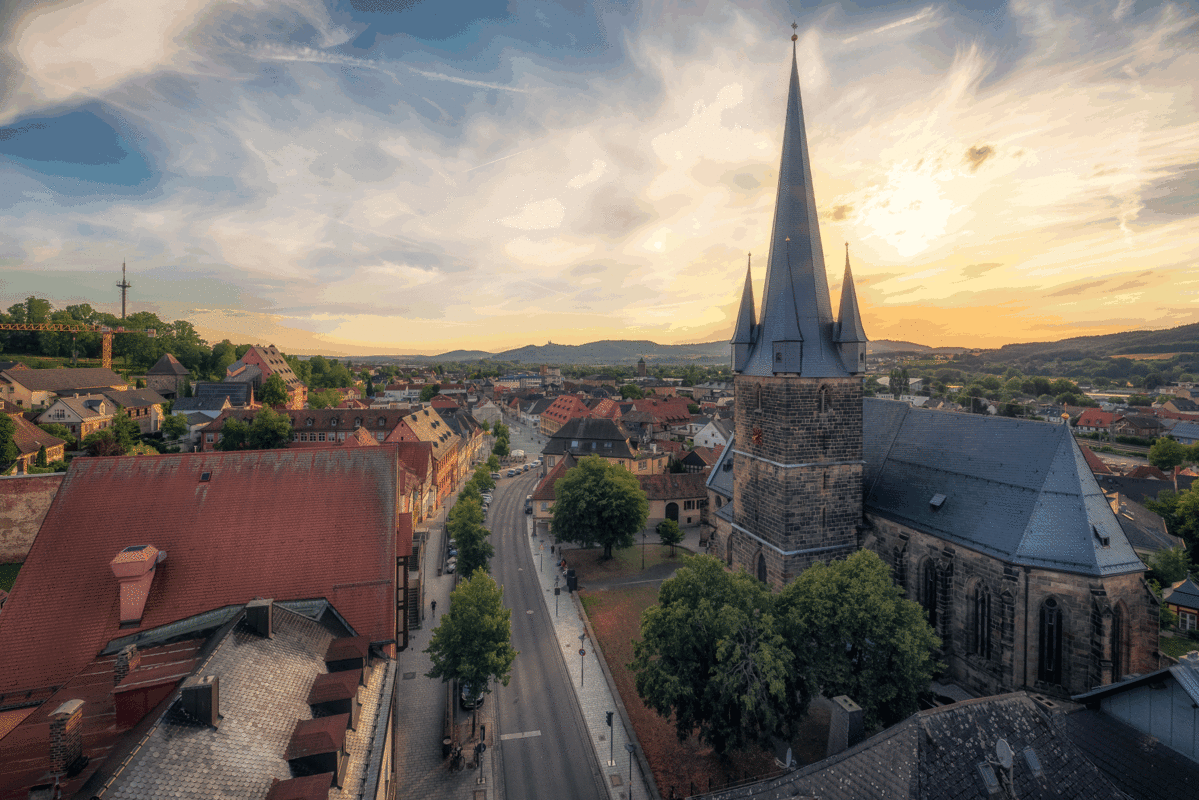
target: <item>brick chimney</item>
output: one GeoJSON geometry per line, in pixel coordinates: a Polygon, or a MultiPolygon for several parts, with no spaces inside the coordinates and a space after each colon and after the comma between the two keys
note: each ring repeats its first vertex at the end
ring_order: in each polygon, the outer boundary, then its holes
{"type": "Polygon", "coordinates": [[[166,553],[149,544],[126,547],[118,553],[109,564],[120,585],[120,603],[121,625],[126,627],[135,626],[141,621],[145,605],[156,570],[156,566],[166,559],[166,553]]]}
{"type": "Polygon", "coordinates": [[[832,712],[830,721],[829,736],[826,757],[835,755],[853,746],[862,740],[864,733],[863,711],[860,706],[848,697],[843,695],[832,699],[832,712]]]}
{"type": "Polygon", "coordinates": [[[119,685],[129,673],[136,669],[140,663],[141,657],[138,649],[135,644],[130,644],[121,649],[117,654],[114,669],[114,685],[119,685]]]}
{"type": "Polygon", "coordinates": [[[82,711],[84,703],[80,698],[65,702],[50,715],[51,772],[56,775],[65,775],[69,768],[82,756],[82,711]]]}
{"type": "Polygon", "coordinates": [[[273,599],[256,598],[247,603],[245,610],[245,621],[249,628],[263,638],[273,638],[273,599]]]}

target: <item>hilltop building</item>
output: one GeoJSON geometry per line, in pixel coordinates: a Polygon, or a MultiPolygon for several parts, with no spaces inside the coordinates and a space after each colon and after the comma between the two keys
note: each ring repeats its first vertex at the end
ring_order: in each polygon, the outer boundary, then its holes
{"type": "Polygon", "coordinates": [[[839,314],[832,313],[801,105],[797,65],[793,54],[776,207],[760,315],[756,313],[749,269],[731,341],[737,407],[733,438],[708,480],[715,511],[715,546],[728,562],[779,588],[814,562],[842,558],[865,546],[882,556],[909,597],[921,603],[943,644],[942,655],[951,679],[984,694],[1026,689],[1064,696],[1157,668],[1157,606],[1143,578],[1144,569],[1066,426],[915,409],[904,403],[862,398],[867,340],[859,310],[847,251],[839,314]]]}

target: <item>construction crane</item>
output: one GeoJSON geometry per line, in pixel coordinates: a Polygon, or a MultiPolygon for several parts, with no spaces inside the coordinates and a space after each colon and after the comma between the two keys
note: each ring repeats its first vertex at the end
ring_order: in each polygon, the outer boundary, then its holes
{"type": "Polygon", "coordinates": [[[102,337],[102,367],[112,369],[112,348],[114,335],[120,333],[136,333],[153,337],[157,335],[156,329],[129,329],[119,326],[96,325],[84,323],[0,323],[0,331],[36,331],[80,333],[100,333],[102,337]]]}

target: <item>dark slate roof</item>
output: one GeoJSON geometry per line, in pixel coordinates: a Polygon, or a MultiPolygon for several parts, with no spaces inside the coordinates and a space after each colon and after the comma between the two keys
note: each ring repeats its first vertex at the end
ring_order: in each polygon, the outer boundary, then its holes
{"type": "Polygon", "coordinates": [[[1074,713],[1059,715],[1054,718],[1060,731],[1113,783],[1135,800],[1180,800],[1194,795],[1199,784],[1199,765],[1164,744],[1157,739],[1097,710],[1082,710],[1074,713]]]}
{"type": "Polygon", "coordinates": [[[1015,753],[1013,776],[1016,797],[1026,800],[1057,798],[1064,800],[1123,800],[1123,795],[1107,777],[1088,761],[1025,692],[966,701],[918,713],[845,752],[776,779],[753,786],[707,796],[715,799],[796,797],[829,800],[994,800],[1003,794],[990,795],[976,766],[994,756],[996,742],[1002,737],[1015,753]],[[1026,746],[1034,748],[1045,776],[1036,779],[1021,753],[1026,746]]]}
{"type": "MultiPolygon", "coordinates": [[[[799,373],[807,377],[841,377],[849,374],[841,362],[833,337],[834,325],[813,187],[812,174],[801,102],[797,63],[793,52],[773,226],[759,323],[753,331],[754,345],[741,371],[747,375],[770,376],[778,372],[799,373]],[[786,341],[790,343],[781,360],[776,360],[775,341],[786,341]]],[[[739,324],[737,338],[744,335],[739,324]]]]}
{"type": "Polygon", "coordinates": [[[1143,571],[1145,567],[1133,551],[1067,426],[1034,421],[915,409],[906,403],[868,398],[863,400],[864,502],[867,511],[1012,563],[1090,575],[1111,575],[1143,571]],[[946,501],[936,511],[929,503],[935,495],[945,495],[946,501]]]}
{"type": "Polygon", "coordinates": [[[1161,516],[1149,510],[1145,506],[1117,493],[1114,497],[1115,512],[1120,525],[1134,550],[1139,551],[1157,551],[1182,546],[1183,542],[1181,538],[1170,535],[1161,516]]]}
{"type": "Polygon", "coordinates": [[[1194,581],[1188,578],[1173,588],[1171,592],[1164,597],[1165,602],[1172,603],[1176,605],[1185,606],[1191,608],[1199,608],[1199,588],[1194,581]]]}
{"type": "Polygon", "coordinates": [[[118,800],[152,797],[198,798],[225,797],[266,797],[274,780],[285,781],[292,778],[287,751],[297,724],[338,726],[321,732],[333,741],[344,737],[351,756],[342,797],[358,797],[373,737],[375,748],[384,745],[376,726],[389,703],[379,703],[380,694],[394,682],[394,661],[374,671],[361,697],[364,701],[362,719],[357,732],[344,729],[347,714],[314,720],[307,698],[317,677],[325,672],[324,654],[328,645],[349,632],[325,615],[321,623],[276,604],[273,615],[273,638],[263,638],[239,622],[228,631],[198,674],[219,676],[221,725],[216,729],[194,723],[174,707],[166,713],[133,753],[104,796],[118,800]]]}
{"type": "Polygon", "coordinates": [[[221,397],[227,397],[233,406],[246,406],[252,401],[253,393],[252,385],[248,383],[236,382],[198,382],[192,387],[196,398],[221,397]]]}
{"type": "Polygon", "coordinates": [[[224,408],[228,396],[223,395],[208,395],[201,397],[181,398],[175,401],[172,406],[172,413],[207,411],[221,412],[224,408]]]}
{"type": "MultiPolygon", "coordinates": [[[[843,278],[840,308],[837,325],[837,341],[848,343],[868,342],[868,340],[862,324],[849,260],[848,243],[846,243],[846,252],[845,269],[843,278]]],[[[850,371],[855,371],[851,366],[850,371]]]]}
{"type": "MultiPolygon", "coordinates": [[[[734,441],[731,436],[719,459],[712,469],[706,481],[706,486],[713,491],[722,496],[727,500],[731,500],[733,496],[733,473],[732,469],[733,459],[734,441]]],[[[723,508],[732,508],[730,503],[723,508]]]]}
{"type": "Polygon", "coordinates": [[[122,391],[106,390],[102,394],[121,407],[140,407],[165,404],[168,400],[152,389],[145,388],[122,391]]]}
{"type": "MultiPolygon", "coordinates": [[[[1174,490],[1173,478],[1168,484],[1159,480],[1110,475],[1098,475],[1097,479],[1101,488],[1107,491],[1117,491],[1123,496],[1128,497],[1137,502],[1143,503],[1147,499],[1155,499],[1162,490],[1174,490]]],[[[1178,475],[1177,479],[1179,491],[1185,491],[1189,489],[1196,478],[1194,476],[1178,475]]]]}
{"type": "Polygon", "coordinates": [[[127,386],[128,382],[110,369],[102,368],[61,368],[57,369],[26,369],[6,371],[5,377],[32,391],[57,391],[84,387],[106,387],[127,386]]]}
{"type": "Polygon", "coordinates": [[[162,356],[146,373],[146,375],[168,375],[187,376],[189,372],[172,354],[168,353],[162,356]]]}
{"type": "Polygon", "coordinates": [[[609,419],[599,419],[582,417],[570,420],[551,436],[542,450],[543,454],[552,455],[568,453],[579,455],[595,454],[610,458],[634,458],[636,454],[630,448],[628,444],[629,434],[620,424],[609,419]],[[580,442],[577,448],[571,444],[575,441],[580,442]]]}

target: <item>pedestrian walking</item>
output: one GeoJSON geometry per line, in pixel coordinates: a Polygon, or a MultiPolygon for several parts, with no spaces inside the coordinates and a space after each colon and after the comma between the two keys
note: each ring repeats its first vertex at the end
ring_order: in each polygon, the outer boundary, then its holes
{"type": "Polygon", "coordinates": [[[431,603],[431,608],[432,616],[435,617],[436,612],[437,604],[436,600],[432,600],[431,603]]]}

